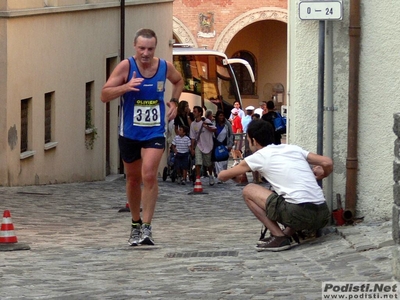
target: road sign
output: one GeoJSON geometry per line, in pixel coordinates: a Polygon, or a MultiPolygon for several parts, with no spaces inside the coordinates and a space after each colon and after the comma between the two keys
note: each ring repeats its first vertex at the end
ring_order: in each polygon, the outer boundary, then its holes
{"type": "Polygon", "coordinates": [[[343,16],[343,9],[341,1],[300,1],[299,6],[299,16],[301,20],[342,20],[343,16]]]}

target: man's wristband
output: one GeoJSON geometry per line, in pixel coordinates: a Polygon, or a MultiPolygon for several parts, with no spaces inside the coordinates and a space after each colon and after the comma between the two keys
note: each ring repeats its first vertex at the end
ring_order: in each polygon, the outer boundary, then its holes
{"type": "Polygon", "coordinates": [[[171,102],[173,102],[177,104],[178,106],[179,102],[179,99],[175,98],[171,98],[170,101],[171,102]]]}

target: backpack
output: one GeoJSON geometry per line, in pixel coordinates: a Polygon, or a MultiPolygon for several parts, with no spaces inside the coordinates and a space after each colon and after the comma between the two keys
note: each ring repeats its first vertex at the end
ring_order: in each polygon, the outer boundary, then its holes
{"type": "MultiPolygon", "coordinates": [[[[217,139],[218,135],[215,131],[213,139],[213,145],[211,161],[216,162],[225,161],[229,159],[229,153],[228,149],[226,145],[227,145],[228,136],[225,139],[221,142],[217,139]]],[[[229,133],[229,131],[227,126],[226,123],[224,127],[225,127],[227,134],[228,135],[229,133]]]]}
{"type": "Polygon", "coordinates": [[[282,134],[285,134],[286,132],[286,117],[283,117],[280,113],[276,112],[275,113],[275,118],[273,118],[274,128],[275,126],[275,131],[277,131],[282,134]]]}

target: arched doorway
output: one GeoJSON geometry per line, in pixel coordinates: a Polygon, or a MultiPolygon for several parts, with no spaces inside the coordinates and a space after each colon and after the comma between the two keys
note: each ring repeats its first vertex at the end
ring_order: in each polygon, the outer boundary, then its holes
{"type": "Polygon", "coordinates": [[[225,53],[227,46],[235,35],[241,30],[245,27],[253,23],[268,20],[274,20],[286,23],[288,19],[287,10],[279,8],[273,8],[275,7],[267,8],[264,7],[251,10],[239,16],[230,22],[226,28],[222,31],[217,40],[215,44],[214,49],[225,53]]]}
{"type": "MultiPolygon", "coordinates": [[[[260,101],[273,99],[274,94],[273,89],[267,88],[279,84],[283,86],[285,91],[287,90],[287,26],[288,14],[286,9],[274,7],[263,7],[251,10],[239,16],[231,21],[220,33],[213,47],[213,49],[226,53],[228,57],[232,57],[236,53],[242,51],[248,52],[255,58],[254,69],[256,80],[254,91],[251,95],[242,94],[243,106],[251,105],[257,106],[260,101]]],[[[191,32],[180,20],[175,17],[173,19],[173,32],[176,43],[192,44],[195,48],[199,45],[196,37],[191,32]]],[[[284,94],[274,98],[278,109],[287,102],[284,94]]]]}
{"type": "MultiPolygon", "coordinates": [[[[239,52],[246,52],[252,54],[255,60],[254,69],[256,80],[255,88],[253,93],[248,94],[248,89],[243,89],[242,98],[247,99],[250,103],[247,105],[257,105],[259,101],[267,101],[272,99],[275,95],[273,89],[266,89],[267,86],[274,86],[278,84],[282,85],[286,88],[287,76],[287,28],[286,23],[268,20],[251,24],[244,28],[235,35],[227,46],[225,52],[229,58],[236,55],[239,52]]],[[[280,101],[285,100],[285,97],[275,98],[280,101]]],[[[284,103],[276,103],[277,109],[284,103]]]]}
{"type": "Polygon", "coordinates": [[[188,28],[178,19],[175,17],[173,17],[173,38],[175,39],[175,43],[184,44],[192,44],[194,48],[195,47],[199,47],[198,46],[196,39],[192,34],[188,28]]]}

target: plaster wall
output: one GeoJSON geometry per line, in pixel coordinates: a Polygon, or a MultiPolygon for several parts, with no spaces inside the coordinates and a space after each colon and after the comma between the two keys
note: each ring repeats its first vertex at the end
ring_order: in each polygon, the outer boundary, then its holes
{"type": "MultiPolygon", "coordinates": [[[[43,14],[13,17],[4,19],[0,18],[0,31],[6,42],[1,44],[5,51],[0,54],[1,72],[6,69],[6,80],[0,79],[0,85],[5,87],[0,95],[0,101],[4,106],[7,117],[0,120],[1,130],[0,162],[6,161],[6,167],[1,167],[0,185],[24,185],[99,180],[105,177],[105,106],[100,100],[101,89],[106,79],[106,58],[120,55],[120,8],[115,6],[106,9],[67,11],[54,14],[43,14]],[[94,113],[93,125],[98,129],[98,137],[95,141],[93,150],[85,147],[85,84],[94,81],[93,109],[94,113]],[[21,100],[31,98],[31,120],[29,136],[29,150],[35,151],[34,155],[25,159],[20,158],[21,100]],[[44,94],[54,91],[54,133],[51,140],[58,143],[54,149],[44,150],[44,94]],[[6,133],[15,128],[13,135],[17,141],[17,145],[12,148],[6,133]]],[[[172,51],[169,45],[169,40],[172,36],[172,2],[162,2],[158,1],[157,5],[126,5],[126,47],[125,56],[133,54],[132,42],[134,34],[139,28],[148,27],[155,29],[158,36],[157,56],[170,59],[172,51]]],[[[113,102],[112,131],[115,138],[117,111],[113,102]]],[[[114,139],[110,142],[115,146],[118,140],[114,139]]]]}
{"type": "MultiPolygon", "coordinates": [[[[356,216],[372,219],[388,219],[391,215],[391,205],[393,201],[392,180],[393,142],[395,138],[392,129],[392,115],[398,108],[395,90],[399,83],[399,61],[396,55],[400,42],[399,37],[399,21],[394,12],[400,7],[399,1],[374,1],[362,2],[361,11],[361,36],[359,105],[358,158],[357,208],[356,216]]],[[[290,72],[289,77],[289,127],[288,142],[299,145],[311,151],[316,151],[317,140],[318,42],[319,21],[303,21],[298,18],[298,1],[290,1],[289,8],[290,13],[289,30],[289,55],[288,59],[290,72]]],[[[333,185],[333,194],[341,194],[344,203],[346,184],[347,133],[348,108],[349,38],[348,34],[349,20],[349,2],[344,0],[344,18],[340,21],[333,21],[333,53],[334,69],[333,82],[334,92],[333,99],[335,109],[333,131],[333,156],[334,162],[333,185]]],[[[324,125],[324,131],[328,129],[324,125]]]]}
{"type": "Polygon", "coordinates": [[[0,0],[0,10],[9,10],[32,9],[36,9],[46,7],[58,7],[76,5],[94,4],[105,3],[109,3],[113,2],[117,3],[121,2],[118,0],[0,0]]]}
{"type": "MultiPolygon", "coordinates": [[[[7,121],[7,79],[7,48],[6,43],[0,42],[0,66],[4,66],[0,68],[0,92],[0,107],[3,107],[0,110],[0,184],[7,180],[7,155],[6,155],[8,144],[8,139],[7,132],[8,128],[6,127],[7,121]]],[[[4,19],[0,19],[0,41],[5,39],[7,27],[7,23],[4,19]]],[[[16,147],[16,140],[15,142],[14,142],[16,147]]]]}

